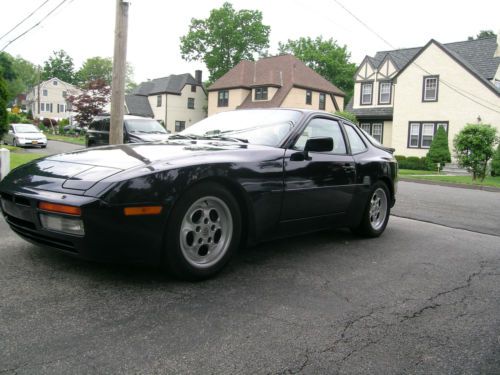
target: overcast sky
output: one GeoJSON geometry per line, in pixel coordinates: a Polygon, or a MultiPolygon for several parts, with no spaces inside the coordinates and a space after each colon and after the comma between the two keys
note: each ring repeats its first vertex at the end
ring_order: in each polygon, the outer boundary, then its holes
{"type": "MultiPolygon", "coordinates": [[[[498,32],[500,28],[500,0],[452,1],[424,0],[405,1],[401,0],[338,0],[396,48],[406,48],[425,45],[431,38],[443,43],[466,40],[468,36],[475,35],[481,30],[488,29],[498,32]]],[[[221,6],[224,0],[182,0],[178,1],[158,0],[132,0],[129,15],[129,27],[128,60],[136,70],[134,78],[138,83],[147,79],[189,72],[194,74],[194,70],[203,68],[205,80],[207,73],[203,63],[182,61],[179,50],[179,38],[187,32],[191,18],[207,18],[210,10],[221,6]]],[[[36,28],[9,46],[5,51],[13,55],[19,55],[36,64],[42,64],[54,50],[64,49],[74,60],[77,69],[87,57],[113,55],[115,0],[69,0],[36,28]]],[[[232,0],[235,9],[257,9],[263,12],[264,23],[271,26],[270,53],[276,53],[278,42],[303,36],[332,38],[342,45],[346,44],[351,54],[351,60],[357,64],[367,55],[391,48],[360,24],[333,0],[232,0]]],[[[1,0],[0,5],[0,37],[46,0],[1,0]]],[[[46,4],[19,28],[0,40],[0,50],[8,42],[34,24],[62,1],[49,0],[46,4]]]]}

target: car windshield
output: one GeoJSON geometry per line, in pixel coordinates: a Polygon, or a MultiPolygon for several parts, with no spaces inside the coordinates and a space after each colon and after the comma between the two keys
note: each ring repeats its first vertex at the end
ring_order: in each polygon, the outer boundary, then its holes
{"type": "Polygon", "coordinates": [[[167,131],[165,129],[158,121],[150,119],[129,119],[125,121],[125,126],[128,132],[133,133],[148,133],[167,134],[167,131]]]}
{"type": "Polygon", "coordinates": [[[280,144],[298,122],[302,116],[302,112],[293,110],[238,110],[234,111],[223,112],[209,117],[197,123],[181,132],[180,136],[213,138],[218,139],[237,140],[249,143],[276,147],[280,144]]]}
{"type": "Polygon", "coordinates": [[[29,124],[24,124],[20,125],[15,125],[14,128],[16,133],[39,133],[40,131],[36,126],[29,124]]]}

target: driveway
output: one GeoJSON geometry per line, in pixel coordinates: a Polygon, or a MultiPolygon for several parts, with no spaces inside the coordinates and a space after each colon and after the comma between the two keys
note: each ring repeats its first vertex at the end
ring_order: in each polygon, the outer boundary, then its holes
{"type": "MultiPolygon", "coordinates": [[[[201,283],[178,282],[153,269],[82,262],[26,243],[11,232],[0,218],[0,374],[154,373],[167,374],[354,374],[439,374],[446,373],[491,374],[500,372],[500,254],[499,237],[406,218],[392,217],[386,232],[379,239],[360,239],[345,231],[328,231],[260,245],[240,252],[232,263],[217,278],[201,283]]],[[[413,197],[411,185],[401,183],[399,201],[413,197]]],[[[471,211],[475,206],[475,201],[469,201],[471,211]]]]}
{"type": "Polygon", "coordinates": [[[31,153],[44,154],[50,155],[69,152],[84,148],[86,146],[73,144],[70,143],[51,140],[48,140],[47,146],[45,149],[39,148],[24,148],[25,152],[31,153]]]}

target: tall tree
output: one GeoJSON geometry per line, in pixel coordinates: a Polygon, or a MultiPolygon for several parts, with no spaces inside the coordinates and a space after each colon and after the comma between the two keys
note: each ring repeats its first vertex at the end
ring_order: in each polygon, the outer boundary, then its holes
{"type": "Polygon", "coordinates": [[[257,10],[245,10],[236,11],[230,3],[226,2],[221,8],[211,10],[210,15],[207,19],[192,19],[188,33],[181,37],[180,49],[182,58],[188,61],[204,61],[209,72],[209,82],[211,83],[226,73],[243,59],[253,60],[255,55],[263,52],[269,45],[270,26],[262,24],[263,17],[261,12],[257,10]]]}
{"type": "Polygon", "coordinates": [[[10,100],[14,99],[17,94],[14,86],[17,75],[13,67],[13,59],[11,55],[5,52],[0,52],[0,76],[3,80],[3,89],[7,90],[3,94],[6,96],[3,98],[6,102],[6,106],[10,100]]]}
{"type": "Polygon", "coordinates": [[[6,82],[1,73],[0,76],[0,140],[8,129],[8,114],[7,110],[8,92],[6,82]]]}
{"type": "Polygon", "coordinates": [[[430,170],[435,170],[438,162],[443,169],[445,163],[451,162],[451,154],[449,148],[448,135],[446,131],[443,126],[439,126],[434,137],[432,141],[428,152],[426,156],[426,161],[430,170]]]}
{"type": "Polygon", "coordinates": [[[38,83],[38,75],[37,68],[34,64],[27,60],[26,60],[19,56],[18,56],[13,59],[13,69],[17,76],[16,80],[16,88],[17,90],[16,95],[21,93],[25,93],[31,88],[38,83]]]}
{"type": "MultiPolygon", "coordinates": [[[[75,79],[77,83],[82,86],[88,85],[91,82],[98,80],[102,80],[106,82],[106,84],[111,85],[113,65],[112,58],[95,56],[95,57],[89,58],[83,63],[81,68],[75,73],[75,79]]],[[[131,91],[136,85],[133,79],[134,70],[131,64],[127,62],[126,67],[126,82],[125,84],[127,92],[131,91]]]]}
{"type": "Polygon", "coordinates": [[[314,39],[307,37],[302,37],[296,40],[289,40],[285,43],[279,42],[279,53],[291,53],[323,77],[334,84],[346,93],[346,103],[352,97],[354,86],[354,82],[353,78],[356,68],[355,64],[350,62],[350,53],[345,45],[341,47],[331,38],[325,41],[321,36],[314,39]]]}
{"type": "Polygon", "coordinates": [[[468,40],[481,39],[495,37],[497,37],[496,33],[494,31],[490,30],[481,30],[476,36],[476,38],[472,37],[474,36],[470,36],[469,35],[468,40]]]}
{"type": "Polygon", "coordinates": [[[109,84],[103,80],[99,79],[90,82],[83,88],[83,93],[77,96],[70,96],[68,99],[72,106],[72,110],[76,112],[75,118],[81,126],[88,126],[92,120],[94,116],[101,114],[103,112],[103,108],[109,103],[111,90],[109,84]]]}
{"type": "Polygon", "coordinates": [[[73,60],[63,49],[58,51],[53,51],[53,55],[49,57],[47,61],[44,62],[42,73],[42,80],[47,80],[56,77],[63,81],[70,83],[74,83],[74,65],[73,60]]]}

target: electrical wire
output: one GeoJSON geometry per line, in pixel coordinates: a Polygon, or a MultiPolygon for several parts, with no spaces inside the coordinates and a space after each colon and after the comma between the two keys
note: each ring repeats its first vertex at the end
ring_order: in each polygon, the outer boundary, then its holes
{"type": "Polygon", "coordinates": [[[58,9],[65,3],[69,0],[62,0],[60,3],[49,12],[41,19],[35,24],[31,27],[6,44],[0,51],[1,52],[3,51],[14,42],[16,41],[37,27],[46,19],[53,13],[58,9]]]}
{"type": "Polygon", "coordinates": [[[46,4],[50,1],[48,0],[46,0],[34,10],[27,16],[13,27],[11,29],[1,36],[0,35],[0,40],[2,39],[13,31],[18,27],[21,25],[32,16],[40,9],[46,4]]]}

